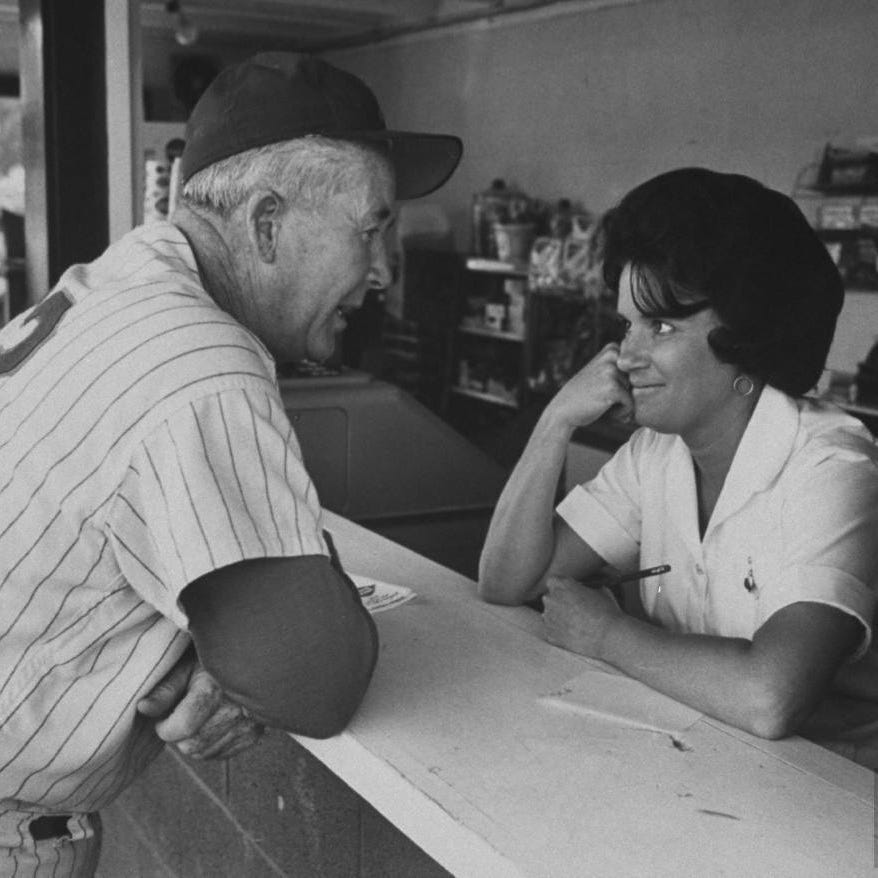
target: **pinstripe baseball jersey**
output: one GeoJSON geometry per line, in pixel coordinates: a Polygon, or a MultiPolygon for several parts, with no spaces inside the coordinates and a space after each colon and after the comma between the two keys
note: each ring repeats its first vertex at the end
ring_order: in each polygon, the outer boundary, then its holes
{"type": "Polygon", "coordinates": [[[319,504],[277,389],[273,360],[256,337],[217,307],[201,286],[193,254],[184,236],[169,222],[136,228],[91,264],[71,267],[45,299],[0,331],[0,809],[90,812],[108,803],[162,748],[150,722],[136,714],[136,703],[172,666],[187,646],[186,619],[178,599],[185,585],[211,570],[249,558],[326,554],[319,504]]]}

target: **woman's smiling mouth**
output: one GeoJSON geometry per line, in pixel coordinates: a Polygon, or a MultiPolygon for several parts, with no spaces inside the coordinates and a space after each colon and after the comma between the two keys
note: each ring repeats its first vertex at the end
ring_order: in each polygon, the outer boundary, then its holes
{"type": "Polygon", "coordinates": [[[632,394],[641,394],[659,389],[665,385],[660,384],[645,384],[641,385],[633,385],[629,388],[632,394]]]}

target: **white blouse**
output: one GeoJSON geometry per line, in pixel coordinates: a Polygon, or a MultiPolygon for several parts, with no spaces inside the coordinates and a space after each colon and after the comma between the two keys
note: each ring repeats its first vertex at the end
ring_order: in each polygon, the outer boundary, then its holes
{"type": "Polygon", "coordinates": [[[637,431],[591,482],[574,488],[556,509],[572,529],[609,563],[624,570],[667,563],[671,572],[641,581],[640,597],[648,616],[670,630],[750,639],[772,613],[799,600],[828,604],[856,617],[863,625],[864,637],[854,659],[869,648],[878,582],[878,449],[864,426],[832,405],[789,397],[771,387],[764,388],[741,442],[702,540],[699,535],[695,478],[691,455],[681,438],[644,428],[637,431]]]}

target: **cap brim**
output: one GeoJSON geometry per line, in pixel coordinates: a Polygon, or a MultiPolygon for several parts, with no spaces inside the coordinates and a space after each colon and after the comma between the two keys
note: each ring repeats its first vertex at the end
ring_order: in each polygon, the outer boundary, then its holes
{"type": "Polygon", "coordinates": [[[459,164],[463,149],[462,141],[453,135],[392,131],[361,133],[362,139],[381,141],[390,145],[390,159],[395,169],[396,181],[396,196],[398,200],[409,200],[428,195],[442,186],[451,176],[459,164]]]}

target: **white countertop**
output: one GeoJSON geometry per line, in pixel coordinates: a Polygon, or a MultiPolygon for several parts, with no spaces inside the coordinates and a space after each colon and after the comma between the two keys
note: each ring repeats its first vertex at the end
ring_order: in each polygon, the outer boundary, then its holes
{"type": "Polygon", "coordinates": [[[785,876],[874,875],[875,791],[873,773],[798,737],[772,743],[704,717],[673,740],[670,735],[565,712],[539,703],[538,699],[597,664],[544,642],[540,617],[530,609],[489,606],[478,599],[472,581],[330,513],[326,519],[347,570],[414,588],[416,599],[375,616],[381,640],[379,664],[364,703],[347,731],[327,741],[296,739],[455,876],[553,876],[703,876],[720,875],[785,876]]]}

